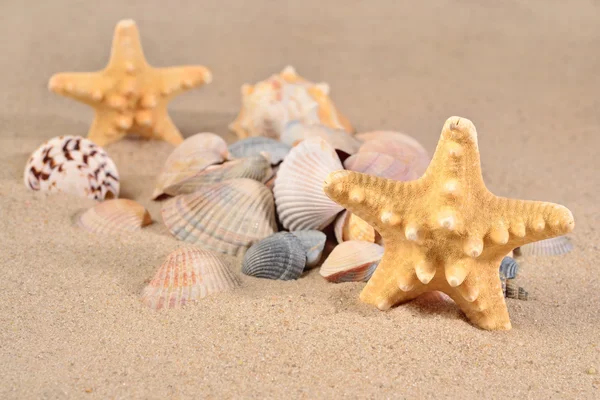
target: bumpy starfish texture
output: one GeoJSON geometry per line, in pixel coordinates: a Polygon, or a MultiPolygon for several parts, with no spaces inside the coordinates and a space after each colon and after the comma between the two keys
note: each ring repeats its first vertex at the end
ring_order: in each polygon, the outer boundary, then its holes
{"type": "Polygon", "coordinates": [[[119,140],[129,133],[133,133],[149,139],[160,139],[176,145],[183,141],[181,134],[168,115],[167,106],[168,102],[177,95],[185,91],[211,81],[212,77],[211,73],[205,66],[186,66],[166,68],[153,68],[147,63],[142,48],[137,27],[133,20],[122,20],[116,25],[109,64],[102,71],[87,73],[61,73],[53,75],[48,83],[49,90],[89,105],[95,109],[96,115],[87,137],[100,146],[119,140]]]}
{"type": "Polygon", "coordinates": [[[548,202],[528,201],[498,197],[487,190],[482,177],[476,130],[470,120],[452,116],[446,121],[432,161],[422,177],[416,181],[400,182],[349,171],[336,171],[328,176],[324,188],[328,196],[375,227],[384,240],[385,251],[382,261],[360,295],[360,299],[383,310],[411,300],[425,292],[440,291],[450,295],[474,326],[490,330],[510,330],[511,325],[500,282],[498,268],[503,257],[512,249],[527,243],[565,234],[574,228],[574,217],[566,207],[548,202]]]}

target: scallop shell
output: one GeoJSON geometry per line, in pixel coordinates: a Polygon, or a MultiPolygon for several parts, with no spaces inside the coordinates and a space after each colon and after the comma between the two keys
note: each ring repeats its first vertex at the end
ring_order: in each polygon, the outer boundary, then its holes
{"type": "Polygon", "coordinates": [[[261,155],[264,153],[268,154],[272,165],[276,165],[283,161],[291,149],[291,146],[271,138],[263,137],[251,137],[237,141],[229,146],[229,151],[232,156],[236,158],[241,158],[261,155]]]}
{"type": "Polygon", "coordinates": [[[24,176],[25,185],[32,190],[67,192],[76,195],[101,200],[118,197],[120,188],[118,171],[114,163],[103,149],[87,139],[79,136],[61,136],[50,139],[32,153],[25,167],[24,176]]]}
{"type": "Polygon", "coordinates": [[[346,241],[335,247],[323,264],[320,269],[320,274],[329,281],[338,283],[343,282],[349,282],[368,281],[378,265],[383,256],[384,248],[378,244],[360,241],[346,241]]]}
{"type": "Polygon", "coordinates": [[[284,126],[289,120],[298,120],[308,123],[319,123],[335,129],[342,129],[352,133],[353,128],[344,116],[338,111],[329,97],[329,85],[323,83],[315,84],[299,76],[293,67],[288,66],[279,74],[274,74],[265,80],[253,85],[246,84],[242,86],[242,108],[235,121],[230,124],[229,128],[237,134],[240,139],[253,136],[264,136],[279,139],[284,126]]]}
{"type": "Polygon", "coordinates": [[[256,156],[238,159],[226,162],[222,164],[209,166],[205,169],[197,174],[167,187],[163,191],[167,194],[173,196],[192,193],[206,185],[225,181],[238,178],[247,178],[262,182],[271,177],[272,173],[270,164],[264,156],[256,156]]]}
{"type": "Polygon", "coordinates": [[[394,180],[401,181],[406,181],[418,179],[417,174],[411,169],[410,165],[389,155],[380,153],[370,152],[361,152],[351,156],[343,162],[345,169],[394,180]]]}
{"type": "Polygon", "coordinates": [[[552,238],[530,243],[519,247],[519,253],[523,256],[552,256],[565,254],[570,252],[574,248],[570,240],[567,236],[560,236],[558,237],[552,238]]]}
{"type": "Polygon", "coordinates": [[[83,229],[93,233],[106,234],[128,232],[136,231],[147,225],[152,223],[151,217],[147,210],[140,204],[132,200],[126,199],[114,199],[101,202],[84,212],[78,219],[77,224],[83,229]]]}
{"type": "Polygon", "coordinates": [[[275,217],[273,196],[270,190],[262,183],[246,178],[240,178],[205,186],[201,191],[178,196],[167,201],[162,209],[162,216],[165,224],[171,233],[180,240],[200,245],[210,250],[232,255],[237,255],[244,252],[253,244],[277,231],[275,217]]]}
{"type": "Polygon", "coordinates": [[[365,221],[356,215],[346,209],[344,212],[337,217],[334,227],[334,233],[338,243],[355,240],[375,243],[377,235],[375,229],[365,221]]]}
{"type": "Polygon", "coordinates": [[[222,163],[229,158],[229,153],[226,142],[218,135],[211,133],[199,133],[186,139],[179,145],[175,149],[169,156],[166,161],[161,172],[157,178],[157,182],[152,196],[153,200],[165,194],[164,189],[180,182],[199,173],[211,165],[222,163]]]}
{"type": "Polygon", "coordinates": [[[323,253],[326,241],[326,236],[323,232],[316,230],[308,230],[306,231],[300,231],[290,232],[294,235],[301,241],[306,253],[306,267],[315,267],[319,262],[323,253]]]}
{"type": "Polygon", "coordinates": [[[519,266],[517,262],[513,258],[509,257],[504,257],[501,263],[499,270],[500,275],[501,279],[514,279],[517,274],[519,266]]]}
{"type": "Polygon", "coordinates": [[[284,128],[280,140],[285,143],[291,146],[295,146],[303,140],[313,137],[320,137],[329,143],[334,148],[345,152],[350,155],[357,153],[362,143],[346,131],[338,129],[333,129],[323,125],[315,124],[308,124],[297,121],[289,121],[284,128]]]}
{"type": "Polygon", "coordinates": [[[247,275],[262,278],[278,280],[290,280],[297,279],[303,272],[306,262],[306,252],[299,238],[288,232],[278,232],[260,241],[252,246],[245,254],[242,267],[242,272],[247,275]]]}
{"type": "Polygon", "coordinates": [[[415,139],[403,133],[390,131],[373,131],[355,135],[356,137],[364,142],[359,151],[360,153],[373,152],[385,154],[389,155],[401,161],[408,166],[413,173],[416,180],[423,175],[431,160],[429,154],[421,144],[415,139]]]}
{"type": "Polygon", "coordinates": [[[231,290],[240,285],[239,279],[230,271],[226,263],[219,255],[204,249],[185,247],[172,252],[158,270],[149,285],[143,289],[141,301],[151,309],[172,308],[179,308],[195,302],[211,294],[231,290]]]}
{"type": "Polygon", "coordinates": [[[344,169],[333,148],[321,138],[316,137],[305,140],[297,146],[293,148],[278,170],[274,188],[275,201],[279,218],[285,228],[291,231],[316,229],[320,230],[327,226],[343,208],[325,195],[322,186],[328,174],[334,171],[344,169]]]}

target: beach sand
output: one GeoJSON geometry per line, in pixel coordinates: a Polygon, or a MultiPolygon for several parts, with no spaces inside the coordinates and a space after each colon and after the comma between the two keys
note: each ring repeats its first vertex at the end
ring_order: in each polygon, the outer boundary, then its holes
{"type": "Polygon", "coordinates": [[[50,2],[3,1],[0,29],[3,53],[0,128],[0,399],[59,398],[122,399],[233,398],[454,398],[587,399],[600,397],[600,354],[599,208],[600,182],[600,3],[592,1],[524,1],[516,2],[436,1],[427,6],[403,1],[189,1],[73,2],[58,0],[50,2]],[[161,224],[160,203],[149,200],[157,173],[172,148],[168,143],[127,139],[105,147],[121,172],[122,197],[135,199],[149,208],[155,223],[141,232],[122,237],[97,237],[72,227],[72,215],[94,204],[93,200],[28,191],[22,181],[27,156],[44,141],[58,135],[85,135],[93,116],[89,107],[47,91],[47,81],[54,72],[99,70],[107,63],[114,25],[124,17],[137,20],[147,60],[156,67],[199,63],[212,69],[215,81],[178,97],[170,104],[172,118],[186,136],[205,130],[234,140],[227,129],[240,107],[240,85],[260,80],[290,64],[310,80],[330,82],[332,98],[359,130],[396,129],[416,137],[432,154],[445,119],[455,114],[472,120],[478,130],[484,180],[496,195],[560,203],[570,208],[575,216],[574,251],[564,256],[523,258],[522,283],[530,293],[530,301],[506,300],[514,329],[508,332],[488,332],[472,327],[454,305],[417,302],[382,312],[357,300],[363,283],[329,284],[314,270],[296,281],[269,281],[242,276],[238,265],[233,268],[243,281],[241,289],[211,297],[183,310],[155,313],[139,303],[140,293],[168,253],[182,245],[161,224]]]}

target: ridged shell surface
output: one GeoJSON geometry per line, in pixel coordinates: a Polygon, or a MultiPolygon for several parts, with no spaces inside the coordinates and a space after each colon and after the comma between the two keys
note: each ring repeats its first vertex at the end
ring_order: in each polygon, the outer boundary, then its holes
{"type": "Polygon", "coordinates": [[[291,233],[300,239],[306,253],[306,267],[310,268],[316,266],[319,262],[323,253],[326,242],[326,236],[323,232],[316,230],[308,230],[304,231],[296,231],[291,233]]]}
{"type": "Polygon", "coordinates": [[[150,215],[146,209],[140,204],[132,200],[126,199],[114,199],[101,202],[84,212],[78,219],[77,225],[88,232],[103,234],[130,232],[136,231],[147,225],[151,224],[152,220],[150,215]]]}
{"type": "Polygon", "coordinates": [[[513,258],[509,257],[504,257],[501,263],[499,270],[500,275],[501,279],[512,279],[516,278],[518,271],[519,266],[517,262],[513,258]]]}
{"type": "Polygon", "coordinates": [[[259,182],[263,182],[272,175],[272,170],[270,164],[265,157],[259,155],[250,157],[228,161],[222,164],[209,166],[202,171],[173,185],[168,186],[164,189],[164,193],[173,196],[192,193],[203,188],[203,186],[238,178],[248,178],[259,182]]]}
{"type": "Polygon", "coordinates": [[[162,208],[162,215],[164,223],[173,235],[180,240],[199,245],[207,249],[231,255],[237,255],[245,252],[251,245],[272,234],[277,230],[275,219],[273,196],[270,190],[262,183],[246,178],[240,178],[205,186],[199,191],[189,194],[177,196],[167,201],[162,208]]]}
{"type": "Polygon", "coordinates": [[[269,155],[271,164],[276,165],[283,161],[291,149],[291,146],[274,139],[260,136],[258,137],[251,137],[237,141],[229,146],[229,151],[232,156],[236,158],[242,158],[261,155],[263,152],[269,155]]]}
{"type": "Polygon", "coordinates": [[[325,140],[335,149],[341,150],[351,155],[357,153],[362,143],[351,134],[341,129],[333,129],[323,125],[317,124],[308,124],[297,121],[289,121],[286,125],[281,136],[281,141],[291,146],[295,146],[303,140],[313,137],[319,137],[325,140]]]}
{"type": "Polygon", "coordinates": [[[291,231],[306,230],[320,230],[327,226],[343,208],[326,196],[323,190],[323,183],[330,172],[344,169],[334,149],[323,139],[315,137],[303,141],[297,146],[292,149],[278,170],[274,188],[274,194],[279,218],[285,228],[291,231]]]}
{"type": "Polygon", "coordinates": [[[570,240],[567,236],[558,236],[558,237],[542,240],[524,245],[518,248],[521,256],[554,256],[569,253],[574,248],[570,240]]]}
{"type": "Polygon", "coordinates": [[[50,139],[32,153],[25,167],[24,176],[25,185],[32,190],[36,190],[56,192],[64,192],[83,197],[99,200],[118,197],[120,188],[119,175],[116,166],[105,151],[94,143],[85,138],[77,136],[61,136],[50,139]]]}
{"type": "Polygon", "coordinates": [[[173,308],[179,308],[195,302],[209,295],[231,290],[240,285],[239,279],[230,271],[226,262],[218,255],[204,249],[185,247],[171,253],[158,270],[152,280],[142,293],[142,302],[152,309],[173,308]]]}
{"type": "Polygon", "coordinates": [[[292,280],[300,277],[305,267],[306,261],[306,252],[299,238],[288,232],[279,232],[268,237],[253,245],[245,254],[242,267],[242,272],[247,275],[260,278],[279,280],[292,280]]]}
{"type": "Polygon", "coordinates": [[[403,181],[418,179],[416,172],[411,169],[410,165],[398,159],[386,154],[371,152],[361,152],[351,156],[343,162],[344,166],[347,170],[359,172],[394,180],[403,181]]]}
{"type": "Polygon", "coordinates": [[[378,244],[359,241],[346,241],[335,247],[323,264],[320,269],[320,274],[329,281],[338,283],[343,282],[349,282],[368,281],[378,265],[383,256],[384,248],[378,244]]]}

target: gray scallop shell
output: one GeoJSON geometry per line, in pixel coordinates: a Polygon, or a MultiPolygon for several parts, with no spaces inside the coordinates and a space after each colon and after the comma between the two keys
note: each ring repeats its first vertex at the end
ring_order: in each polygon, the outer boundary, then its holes
{"type": "Polygon", "coordinates": [[[317,265],[321,259],[326,241],[326,234],[317,230],[308,230],[304,231],[296,231],[291,233],[299,238],[306,252],[306,267],[313,267],[317,265]]]}
{"type": "Polygon", "coordinates": [[[271,138],[265,137],[250,137],[231,144],[228,149],[231,155],[236,158],[241,158],[261,155],[262,151],[266,153],[270,156],[271,164],[276,165],[280,163],[287,155],[291,149],[291,146],[271,138]]]}
{"type": "Polygon", "coordinates": [[[306,262],[306,253],[301,241],[294,235],[288,232],[278,232],[260,241],[252,246],[245,254],[242,267],[242,272],[247,275],[262,278],[278,280],[290,280],[297,279],[303,272],[306,262]]]}
{"type": "Polygon", "coordinates": [[[500,277],[505,280],[508,279],[514,279],[517,275],[519,266],[515,259],[511,257],[504,257],[499,268],[500,277]]]}

